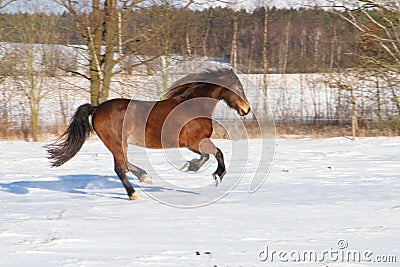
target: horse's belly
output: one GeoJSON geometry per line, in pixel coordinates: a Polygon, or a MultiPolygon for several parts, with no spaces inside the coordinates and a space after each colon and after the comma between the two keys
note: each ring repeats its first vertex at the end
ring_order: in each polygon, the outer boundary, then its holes
{"type": "Polygon", "coordinates": [[[134,145],[149,148],[155,149],[170,148],[187,147],[187,144],[184,132],[182,131],[177,134],[173,132],[169,132],[165,131],[162,132],[157,130],[146,129],[145,134],[140,134],[132,135],[128,137],[128,143],[134,145]],[[142,138],[138,138],[139,135],[142,138]]]}

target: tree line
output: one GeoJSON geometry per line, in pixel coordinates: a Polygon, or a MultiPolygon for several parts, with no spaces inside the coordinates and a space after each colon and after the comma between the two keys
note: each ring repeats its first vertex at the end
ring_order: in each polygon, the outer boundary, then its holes
{"type": "MultiPolygon", "coordinates": [[[[319,8],[282,9],[259,7],[250,12],[243,9],[237,11],[228,7],[210,7],[200,10],[178,8],[172,5],[166,4],[131,10],[124,15],[122,34],[124,52],[133,50],[135,54],[152,56],[168,54],[195,57],[204,57],[216,59],[226,62],[232,61],[232,41],[234,34],[234,22],[237,21],[237,65],[242,72],[264,73],[262,60],[264,27],[268,27],[268,51],[268,73],[324,72],[338,66],[345,68],[357,66],[358,62],[356,55],[361,46],[363,41],[358,30],[352,27],[335,13],[319,8]],[[263,19],[267,14],[268,20],[263,19]]],[[[1,42],[28,42],[22,37],[17,25],[27,21],[34,24],[30,28],[53,34],[51,39],[33,35],[29,41],[36,43],[50,42],[54,44],[73,45],[83,45],[88,43],[87,28],[88,24],[95,28],[96,18],[89,23],[85,22],[87,14],[75,14],[71,7],[71,12],[66,11],[60,14],[4,13],[0,15],[1,42]]],[[[114,24],[110,30],[118,34],[118,15],[113,15],[112,19],[114,24]]],[[[113,48],[117,51],[118,37],[114,35],[113,48]]],[[[108,35],[102,33],[103,45],[108,35]]],[[[104,20],[100,18],[99,23],[104,20]]]]}
{"type": "MultiPolygon", "coordinates": [[[[268,93],[268,74],[312,73],[325,73],[325,85],[335,92],[329,95],[332,111],[327,118],[337,124],[342,124],[344,117],[350,117],[353,135],[367,120],[369,126],[383,132],[387,128],[395,132],[400,132],[400,108],[398,87],[400,63],[400,18],[399,1],[388,0],[378,1],[363,0],[343,1],[333,9],[315,7],[311,8],[286,8],[280,9],[261,4],[251,11],[234,8],[236,6],[192,8],[194,1],[160,0],[149,1],[139,0],[94,0],[88,1],[54,0],[66,10],[62,13],[55,13],[50,10],[35,11],[35,4],[24,0],[0,1],[0,12],[5,3],[20,1],[31,7],[29,12],[2,12],[0,18],[0,86],[3,100],[10,98],[5,88],[11,82],[21,96],[27,100],[30,117],[29,122],[33,139],[37,140],[39,132],[38,118],[42,100],[49,96],[45,84],[49,76],[74,75],[88,80],[90,101],[95,106],[109,98],[111,83],[116,75],[125,75],[133,73],[151,74],[166,69],[175,61],[202,58],[229,63],[244,73],[257,73],[265,76],[260,88],[268,93]],[[368,102],[373,102],[377,109],[365,111],[365,91],[368,91],[368,102]]],[[[3,101],[2,115],[3,121],[7,121],[7,101],[3,101]]],[[[284,116],[279,119],[285,123],[292,120],[284,116]]],[[[318,114],[315,121],[319,121],[324,115],[318,114]]],[[[284,89],[281,98],[286,98],[284,89]]]]}

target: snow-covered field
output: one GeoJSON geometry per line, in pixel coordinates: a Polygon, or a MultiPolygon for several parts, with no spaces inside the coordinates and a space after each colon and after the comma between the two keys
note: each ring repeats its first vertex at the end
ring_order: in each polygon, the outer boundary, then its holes
{"type": "MultiPolygon", "coordinates": [[[[400,138],[371,138],[354,141],[344,138],[325,139],[276,139],[275,159],[267,180],[257,192],[249,194],[247,189],[252,177],[246,175],[226,197],[212,204],[197,208],[177,208],[162,204],[146,193],[179,198],[183,201],[190,201],[189,195],[198,182],[211,183],[215,162],[210,162],[200,174],[179,174],[174,181],[184,180],[189,189],[170,193],[171,189],[159,184],[147,185],[139,191],[143,199],[138,201],[129,201],[121,184],[114,172],[112,157],[100,141],[89,140],[78,155],[59,169],[50,169],[41,143],[11,142],[0,142],[0,266],[231,266],[292,266],[298,255],[311,255],[309,260],[299,262],[297,266],[398,266],[400,259],[400,138]],[[348,254],[356,255],[361,254],[361,259],[343,257],[348,254]],[[377,263],[396,259],[397,263],[377,263]],[[189,188],[193,176],[193,189],[189,188]]],[[[239,174],[236,165],[240,165],[240,155],[226,153],[228,165],[227,182],[239,174]]],[[[175,170],[163,161],[163,151],[152,151],[151,156],[167,175],[175,170]]],[[[261,140],[249,140],[249,151],[258,151],[261,140]]],[[[255,167],[250,160],[250,169],[255,167]]],[[[267,170],[269,166],[259,166],[267,170]]],[[[144,157],[138,153],[137,158],[144,157]]]]}

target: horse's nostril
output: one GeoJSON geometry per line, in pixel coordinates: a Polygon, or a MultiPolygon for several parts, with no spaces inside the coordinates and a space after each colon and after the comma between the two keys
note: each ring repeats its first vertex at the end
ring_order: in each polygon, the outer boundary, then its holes
{"type": "Polygon", "coordinates": [[[250,107],[248,107],[247,110],[243,109],[242,108],[241,115],[243,116],[247,115],[250,111],[250,107]]]}
{"type": "Polygon", "coordinates": [[[242,108],[238,110],[239,115],[243,116],[247,115],[250,111],[250,107],[248,107],[247,110],[242,108]]]}

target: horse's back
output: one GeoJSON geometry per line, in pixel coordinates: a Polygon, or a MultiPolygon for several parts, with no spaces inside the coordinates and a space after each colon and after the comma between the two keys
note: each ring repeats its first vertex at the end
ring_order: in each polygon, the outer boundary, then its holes
{"type": "Polygon", "coordinates": [[[108,100],[100,104],[96,109],[95,115],[96,113],[99,114],[95,116],[97,116],[102,113],[120,112],[121,111],[125,112],[131,100],[129,99],[122,98],[118,98],[114,99],[108,100]]]}

